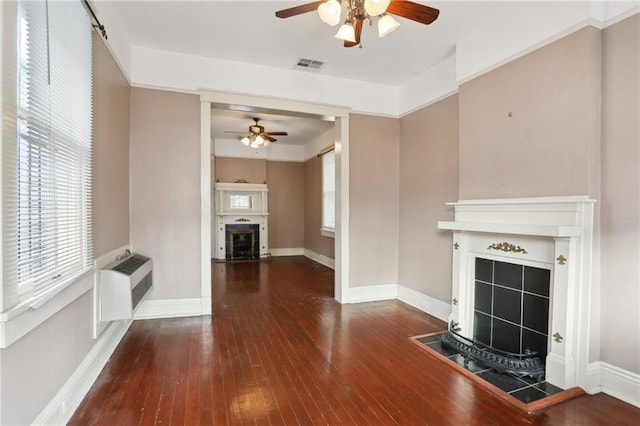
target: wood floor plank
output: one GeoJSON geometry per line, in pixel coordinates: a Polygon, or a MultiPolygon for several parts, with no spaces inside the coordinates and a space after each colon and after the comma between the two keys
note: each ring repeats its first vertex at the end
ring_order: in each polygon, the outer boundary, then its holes
{"type": "Polygon", "coordinates": [[[599,424],[636,425],[640,409],[603,394],[581,396],[532,416],[506,404],[469,379],[435,360],[410,341],[408,337],[440,331],[447,326],[443,322],[398,301],[387,301],[346,305],[339,305],[333,298],[333,271],[306,258],[297,256],[252,263],[212,263],[212,316],[135,321],[69,424],[74,425],[338,425],[516,425],[595,425],[599,424]]]}

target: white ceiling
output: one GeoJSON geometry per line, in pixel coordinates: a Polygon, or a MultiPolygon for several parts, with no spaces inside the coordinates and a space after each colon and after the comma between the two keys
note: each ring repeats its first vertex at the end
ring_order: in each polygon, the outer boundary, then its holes
{"type": "MultiPolygon", "coordinates": [[[[337,29],[324,24],[315,11],[285,19],[276,18],[275,11],[307,3],[303,0],[280,1],[260,0],[207,1],[93,0],[109,3],[119,22],[117,29],[123,33],[130,46],[199,56],[282,69],[291,70],[301,57],[325,62],[318,74],[381,85],[381,89],[400,88],[417,76],[456,53],[456,46],[473,45],[487,33],[504,34],[505,45],[513,37],[519,39],[516,26],[504,33],[505,24],[530,19],[537,19],[535,29],[557,19],[555,11],[569,3],[562,1],[488,1],[480,0],[414,1],[439,9],[441,14],[433,24],[425,25],[398,17],[401,27],[383,39],[378,38],[376,28],[364,25],[361,47],[344,48],[341,41],[333,37],[337,29]],[[534,9],[538,18],[528,18],[534,9]]],[[[224,131],[245,131],[252,121],[251,117],[261,117],[266,131],[288,131],[290,136],[279,138],[278,144],[301,144],[323,132],[328,123],[306,118],[291,118],[273,111],[238,112],[213,110],[213,137],[228,138],[224,131]]],[[[268,89],[270,81],[256,74],[255,81],[268,89]]],[[[594,11],[597,1],[579,3],[594,11]]]]}
{"type": "MultiPolygon", "coordinates": [[[[131,46],[176,52],[291,70],[301,57],[325,62],[320,74],[393,86],[398,86],[454,53],[456,41],[468,36],[479,27],[485,27],[496,19],[504,19],[511,11],[513,3],[476,1],[415,1],[440,9],[440,17],[429,26],[398,17],[401,27],[384,38],[378,38],[375,24],[371,27],[365,25],[362,37],[363,47],[344,48],[341,41],[333,37],[337,29],[324,24],[315,11],[285,19],[275,17],[275,11],[307,3],[307,1],[248,1],[244,0],[224,1],[139,1],[115,0],[114,6],[131,46]]],[[[278,144],[303,144],[327,129],[330,123],[299,117],[293,118],[285,115],[214,110],[212,116],[212,131],[214,138],[227,138],[234,137],[224,131],[246,131],[254,116],[264,118],[262,124],[267,131],[287,131],[291,135],[278,138],[278,144]]]]}
{"type": "Polygon", "coordinates": [[[506,19],[517,7],[519,2],[489,1],[414,1],[439,9],[441,14],[433,24],[425,25],[399,17],[400,27],[385,38],[377,38],[376,19],[371,27],[364,25],[361,47],[344,48],[341,41],[334,38],[337,28],[324,24],[315,11],[284,19],[275,17],[275,11],[307,3],[307,1],[236,0],[232,1],[140,1],[116,0],[114,5],[129,40],[133,46],[190,54],[285,69],[292,69],[300,57],[323,61],[322,74],[394,86],[400,86],[410,78],[423,72],[454,52],[456,42],[470,36],[480,29],[489,27],[497,20],[506,19]]]}

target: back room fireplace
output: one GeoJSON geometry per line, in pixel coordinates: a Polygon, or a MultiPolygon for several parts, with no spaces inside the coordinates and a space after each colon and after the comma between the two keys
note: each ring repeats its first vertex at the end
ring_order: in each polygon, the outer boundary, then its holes
{"type": "Polygon", "coordinates": [[[439,222],[437,227],[453,231],[452,252],[452,310],[448,321],[457,324],[456,333],[464,341],[477,341],[484,345],[514,354],[524,354],[528,349],[538,353],[546,381],[563,389],[579,386],[586,389],[590,336],[590,300],[593,276],[592,258],[594,201],[584,196],[508,199],[464,200],[449,204],[455,208],[455,220],[451,222],[439,222]]]}
{"type": "Polygon", "coordinates": [[[215,210],[214,225],[212,231],[212,257],[221,260],[252,259],[263,258],[269,256],[268,239],[268,189],[266,184],[239,183],[229,183],[215,182],[215,210]]]}

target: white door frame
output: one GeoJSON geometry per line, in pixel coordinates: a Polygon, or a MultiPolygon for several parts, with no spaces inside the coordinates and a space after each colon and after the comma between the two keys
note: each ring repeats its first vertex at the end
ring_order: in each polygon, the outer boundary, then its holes
{"type": "Polygon", "coordinates": [[[341,303],[346,303],[349,285],[349,108],[301,102],[280,99],[230,93],[207,91],[200,91],[201,139],[200,153],[201,187],[201,311],[204,316],[212,312],[211,275],[211,216],[212,210],[211,187],[211,112],[212,104],[239,105],[257,108],[263,108],[335,117],[336,189],[335,271],[334,298],[341,303]]]}

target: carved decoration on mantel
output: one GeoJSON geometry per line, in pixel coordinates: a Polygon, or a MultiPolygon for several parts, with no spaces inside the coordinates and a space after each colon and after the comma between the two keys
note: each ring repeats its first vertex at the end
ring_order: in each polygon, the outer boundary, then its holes
{"type": "Polygon", "coordinates": [[[567,258],[565,258],[562,254],[555,259],[558,261],[558,264],[562,265],[566,264],[567,260],[567,258]]]}
{"type": "Polygon", "coordinates": [[[459,244],[456,242],[455,244],[454,242],[453,248],[456,250],[460,249],[459,248],[459,244]]]}
{"type": "Polygon", "coordinates": [[[250,183],[247,180],[243,179],[239,179],[235,181],[233,182],[235,183],[250,183]]]}
{"type": "Polygon", "coordinates": [[[492,244],[487,248],[490,250],[492,249],[506,252],[510,252],[528,254],[526,250],[523,248],[507,242],[504,242],[500,243],[496,243],[492,244]]]}
{"type": "Polygon", "coordinates": [[[234,221],[236,222],[249,222],[252,220],[245,218],[239,218],[234,221]]]}
{"type": "Polygon", "coordinates": [[[559,343],[561,343],[564,338],[558,333],[560,332],[556,332],[552,337],[554,337],[554,340],[559,343]]]}

